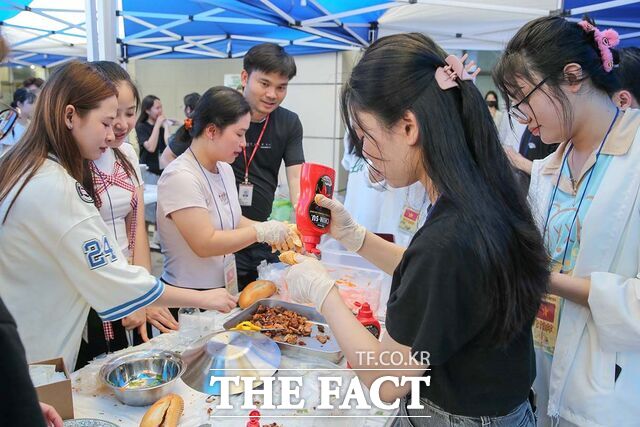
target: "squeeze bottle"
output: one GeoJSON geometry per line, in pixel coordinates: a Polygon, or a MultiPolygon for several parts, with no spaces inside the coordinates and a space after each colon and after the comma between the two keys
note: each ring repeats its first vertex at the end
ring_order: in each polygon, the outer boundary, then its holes
{"type": "Polygon", "coordinates": [[[317,194],[321,194],[328,198],[332,198],[335,178],[335,170],[329,167],[323,165],[311,163],[304,163],[301,170],[300,187],[300,194],[296,211],[296,224],[299,231],[302,236],[302,240],[305,250],[310,253],[319,254],[320,252],[316,247],[320,242],[321,236],[329,231],[330,219],[330,210],[317,205],[314,199],[317,194]]]}

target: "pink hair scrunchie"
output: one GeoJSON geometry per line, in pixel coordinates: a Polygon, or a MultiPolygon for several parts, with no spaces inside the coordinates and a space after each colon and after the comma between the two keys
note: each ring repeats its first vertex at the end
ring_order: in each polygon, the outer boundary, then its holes
{"type": "Polygon", "coordinates": [[[614,67],[613,56],[611,49],[618,45],[620,40],[617,32],[612,29],[601,31],[595,26],[584,20],[577,23],[586,33],[594,32],[594,39],[598,47],[603,67],[606,72],[611,72],[614,67]]]}

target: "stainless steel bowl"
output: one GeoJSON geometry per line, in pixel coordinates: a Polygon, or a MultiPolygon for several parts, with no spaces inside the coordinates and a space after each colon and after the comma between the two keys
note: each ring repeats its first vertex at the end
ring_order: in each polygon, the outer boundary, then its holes
{"type": "Polygon", "coordinates": [[[144,406],[152,404],[160,398],[170,393],[176,381],[186,371],[186,364],[178,354],[162,350],[145,350],[132,352],[116,358],[105,364],[100,371],[100,377],[105,384],[113,390],[118,400],[127,405],[134,406],[144,406]]]}
{"type": "MultiPolygon", "coordinates": [[[[208,335],[197,342],[181,355],[189,366],[183,378],[184,383],[196,390],[209,395],[221,395],[221,387],[219,382],[211,383],[212,377],[269,377],[274,375],[280,365],[281,359],[281,350],[275,342],[261,333],[253,331],[225,331],[208,335]]],[[[238,384],[230,383],[229,390],[231,394],[238,394],[244,392],[244,382],[238,384]]],[[[254,388],[260,385],[263,381],[258,380],[253,383],[254,388]]]]}

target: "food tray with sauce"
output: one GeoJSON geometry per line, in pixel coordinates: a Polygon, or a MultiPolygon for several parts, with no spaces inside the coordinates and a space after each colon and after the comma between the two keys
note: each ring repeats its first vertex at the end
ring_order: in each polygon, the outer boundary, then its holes
{"type": "Polygon", "coordinates": [[[325,319],[315,308],[307,306],[283,301],[275,299],[263,299],[257,301],[253,304],[227,320],[223,326],[225,330],[229,330],[241,322],[246,321],[250,321],[260,305],[270,308],[281,307],[299,314],[307,318],[308,322],[312,325],[310,336],[299,336],[298,340],[304,342],[304,345],[295,344],[291,344],[284,342],[276,341],[280,347],[282,351],[290,357],[295,357],[296,354],[300,354],[324,358],[336,364],[342,359],[343,355],[333,334],[325,319]],[[318,334],[330,337],[325,344],[321,344],[316,338],[318,334]]]}

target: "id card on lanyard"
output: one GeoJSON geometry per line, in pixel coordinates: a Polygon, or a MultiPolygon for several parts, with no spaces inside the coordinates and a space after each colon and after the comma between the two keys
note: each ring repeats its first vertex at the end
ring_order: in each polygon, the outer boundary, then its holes
{"type": "Polygon", "coordinates": [[[235,258],[235,254],[223,255],[225,287],[228,292],[233,295],[237,295],[239,291],[238,288],[237,272],[235,258]]]}
{"type": "MultiPolygon", "coordinates": [[[[407,188],[407,194],[400,220],[398,226],[399,231],[412,235],[417,232],[420,220],[421,212],[427,200],[426,191],[425,192],[423,200],[421,204],[417,209],[412,206],[410,202],[410,188],[407,188]]],[[[427,207],[427,213],[431,208],[427,207]]]]}
{"type": "Polygon", "coordinates": [[[244,181],[239,186],[239,202],[241,206],[252,206],[254,185],[249,182],[249,168],[259,148],[266,129],[269,121],[270,115],[267,115],[265,119],[264,124],[255,145],[249,158],[247,158],[246,148],[243,148],[243,154],[245,162],[245,170],[244,181]]]}
{"type": "Polygon", "coordinates": [[[400,221],[398,226],[399,230],[410,234],[415,234],[418,228],[418,223],[420,212],[414,209],[408,205],[405,205],[400,221]]]}

